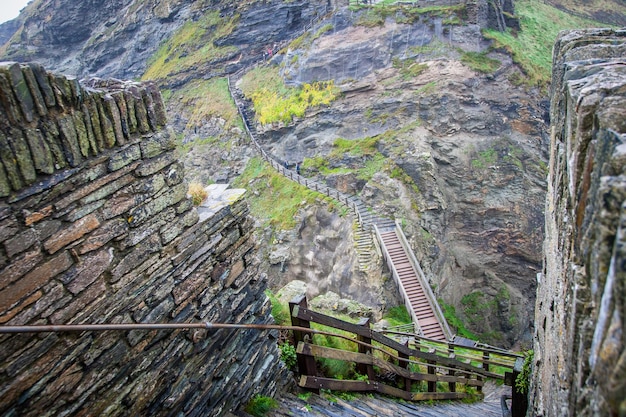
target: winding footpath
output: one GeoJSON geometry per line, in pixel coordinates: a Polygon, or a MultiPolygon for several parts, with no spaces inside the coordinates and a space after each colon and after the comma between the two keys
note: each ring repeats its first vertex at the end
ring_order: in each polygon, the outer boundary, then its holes
{"type": "Polygon", "coordinates": [[[404,300],[406,307],[413,319],[416,334],[439,341],[451,340],[453,336],[435,298],[413,253],[400,227],[393,220],[377,215],[374,210],[367,206],[356,196],[348,195],[317,181],[305,177],[296,172],[285,167],[285,163],[267,153],[257,140],[251,122],[255,116],[246,104],[244,96],[234,85],[233,80],[228,76],[228,85],[231,96],[237,107],[247,133],[258,152],[278,173],[310,189],[331,197],[352,211],[355,215],[359,227],[356,234],[357,252],[361,271],[367,270],[373,247],[373,236],[376,236],[388,266],[404,300]]]}

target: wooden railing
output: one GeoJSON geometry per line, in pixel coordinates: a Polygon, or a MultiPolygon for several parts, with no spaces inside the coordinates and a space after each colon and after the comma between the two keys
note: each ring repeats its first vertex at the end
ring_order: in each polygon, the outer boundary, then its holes
{"type": "Polygon", "coordinates": [[[310,329],[313,322],[340,331],[334,336],[352,341],[357,346],[353,352],[314,344],[313,337],[305,331],[294,332],[298,367],[300,374],[299,386],[314,390],[326,389],[344,391],[368,391],[381,393],[411,401],[453,399],[461,399],[471,395],[459,390],[459,386],[474,387],[480,394],[486,377],[504,380],[506,372],[513,371],[518,355],[481,348],[468,349],[464,346],[438,342],[416,337],[411,348],[408,337],[397,341],[371,329],[369,319],[363,319],[357,324],[346,322],[308,309],[305,295],[294,297],[289,304],[293,326],[310,329]],[[320,373],[316,360],[321,358],[330,359],[353,363],[358,373],[352,380],[338,379],[320,373]],[[389,383],[391,374],[400,387],[389,383]],[[498,371],[489,369],[497,365],[498,371]],[[476,355],[469,352],[481,352],[476,355]]]}
{"type": "Polygon", "coordinates": [[[454,354],[457,359],[471,363],[483,369],[483,375],[491,378],[502,379],[506,378],[506,373],[514,370],[519,361],[523,360],[523,356],[517,353],[491,346],[482,346],[478,345],[470,346],[459,344],[452,341],[443,342],[438,340],[431,339],[414,334],[413,332],[407,331],[406,326],[399,326],[396,328],[382,329],[380,332],[395,339],[402,338],[409,338],[410,342],[409,346],[418,349],[432,349],[438,355],[447,355],[454,354]]]}

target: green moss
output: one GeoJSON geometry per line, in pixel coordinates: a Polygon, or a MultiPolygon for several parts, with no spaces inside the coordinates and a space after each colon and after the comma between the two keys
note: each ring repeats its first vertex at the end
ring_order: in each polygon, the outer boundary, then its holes
{"type": "Polygon", "coordinates": [[[487,52],[469,52],[466,51],[462,52],[461,61],[475,71],[488,74],[495,72],[501,65],[500,61],[496,59],[493,59],[487,56],[487,52]]]}

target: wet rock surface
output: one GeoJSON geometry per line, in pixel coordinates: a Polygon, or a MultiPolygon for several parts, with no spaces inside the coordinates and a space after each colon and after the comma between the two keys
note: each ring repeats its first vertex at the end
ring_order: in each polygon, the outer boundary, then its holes
{"type": "Polygon", "coordinates": [[[626,31],[594,29],[562,33],[555,46],[551,109],[552,127],[550,171],[546,210],[546,232],[543,274],[538,277],[533,388],[530,396],[532,413],[536,415],[564,414],[589,416],[596,415],[616,415],[626,410],[626,364],[624,267],[624,203],[626,199],[626,183],[624,178],[626,126],[623,121],[626,110],[626,31]]]}

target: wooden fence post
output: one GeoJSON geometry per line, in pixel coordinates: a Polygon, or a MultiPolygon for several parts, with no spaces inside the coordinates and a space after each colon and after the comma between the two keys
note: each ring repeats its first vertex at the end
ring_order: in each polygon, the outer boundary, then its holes
{"type": "MultiPolygon", "coordinates": [[[[410,378],[408,378],[404,377],[404,388],[409,394],[411,391],[411,384],[412,382],[410,378]]],[[[399,360],[399,367],[409,370],[408,363],[409,365],[408,361],[399,360]]],[[[398,351],[398,357],[401,359],[409,359],[409,355],[406,354],[400,351],[398,351]]],[[[401,344],[402,344],[407,347],[409,346],[409,339],[405,337],[404,336],[401,340],[401,344]]]]}
{"type": "Polygon", "coordinates": [[[483,368],[485,371],[489,371],[489,364],[488,362],[490,358],[490,354],[487,350],[483,351],[483,368]]]}
{"type": "MultiPolygon", "coordinates": [[[[305,294],[295,296],[289,303],[289,307],[292,325],[305,328],[310,328],[310,322],[307,320],[301,319],[297,317],[298,310],[301,308],[307,308],[307,302],[305,294]]],[[[301,375],[306,375],[317,376],[317,372],[315,358],[307,355],[296,354],[297,358],[298,368],[301,375]]],[[[299,342],[305,342],[305,338],[312,342],[312,338],[310,334],[302,331],[294,331],[294,343],[297,349],[299,342]]]]}
{"type": "Polygon", "coordinates": [[[522,417],[526,416],[528,405],[528,399],[527,394],[521,393],[515,382],[522,369],[524,360],[523,358],[517,358],[514,367],[512,375],[512,394],[511,413],[511,417],[522,417]]]}
{"type": "MultiPolygon", "coordinates": [[[[449,365],[450,370],[449,368],[448,375],[451,376],[456,376],[456,373],[455,368],[453,365],[449,365]]],[[[450,382],[448,383],[449,387],[449,391],[452,392],[456,392],[456,383],[454,382],[450,382]]],[[[456,355],[452,352],[449,356],[450,359],[455,359],[456,355]]]]}
{"type": "MultiPolygon", "coordinates": [[[[428,374],[435,375],[436,373],[436,368],[435,361],[431,360],[427,360],[428,366],[428,374]]],[[[428,387],[428,392],[436,392],[436,381],[428,381],[427,385],[428,387]]],[[[430,350],[429,348],[429,353],[435,354],[435,350],[431,348],[430,350]]]]}
{"type": "MultiPolygon", "coordinates": [[[[369,381],[375,381],[375,377],[374,370],[372,365],[364,364],[357,364],[357,371],[362,375],[367,375],[369,381]]],[[[358,344],[358,352],[365,354],[372,354],[372,351],[370,347],[358,344]]],[[[365,327],[370,329],[370,318],[361,318],[357,325],[365,327]]],[[[357,340],[366,344],[371,345],[372,339],[369,337],[357,335],[357,340]]]]}

